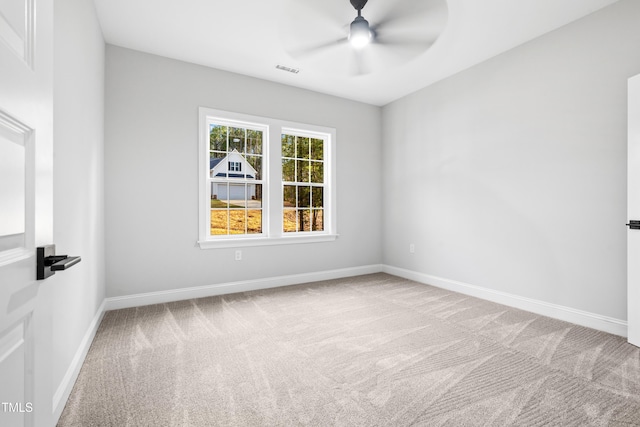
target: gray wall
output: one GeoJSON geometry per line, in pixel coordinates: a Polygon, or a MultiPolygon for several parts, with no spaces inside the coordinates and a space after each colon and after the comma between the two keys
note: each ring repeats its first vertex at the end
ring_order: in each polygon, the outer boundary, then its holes
{"type": "Polygon", "coordinates": [[[388,105],[383,108],[383,158],[385,174],[383,188],[383,259],[385,264],[447,279],[626,320],[626,119],[627,79],[640,71],[640,1],[626,0],[388,105]],[[415,243],[415,255],[408,252],[409,243],[415,243]]]}
{"type": "Polygon", "coordinates": [[[51,356],[53,365],[53,391],[57,390],[105,296],[104,263],[104,198],[103,165],[104,99],[104,55],[105,47],[92,0],[55,1],[54,10],[54,240],[59,253],[82,256],[82,262],[65,272],[57,274],[45,282],[54,289],[52,321],[54,352],[51,356]]]}
{"type": "Polygon", "coordinates": [[[381,108],[291,87],[108,45],[106,55],[105,166],[107,284],[107,297],[118,296],[376,264],[381,262],[380,154],[381,108]],[[340,236],[335,242],[311,244],[244,248],[242,261],[234,261],[234,249],[199,249],[196,245],[198,234],[198,110],[200,106],[337,128],[337,225],[340,236]]]}

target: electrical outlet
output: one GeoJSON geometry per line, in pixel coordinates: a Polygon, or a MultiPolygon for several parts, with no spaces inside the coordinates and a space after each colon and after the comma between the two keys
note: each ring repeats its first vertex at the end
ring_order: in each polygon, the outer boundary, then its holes
{"type": "Polygon", "coordinates": [[[409,246],[409,252],[411,253],[415,253],[415,244],[411,243],[409,246]]]}
{"type": "Polygon", "coordinates": [[[238,261],[242,260],[242,251],[240,250],[236,250],[235,253],[235,260],[238,261]]]}

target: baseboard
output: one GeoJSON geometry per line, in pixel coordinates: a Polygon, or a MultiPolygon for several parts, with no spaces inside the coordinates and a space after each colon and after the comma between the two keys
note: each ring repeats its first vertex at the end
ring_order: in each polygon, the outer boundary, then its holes
{"type": "Polygon", "coordinates": [[[105,310],[112,310],[164,303],[204,297],[265,289],[348,277],[381,272],[383,265],[369,265],[364,266],[283,276],[227,283],[154,292],[106,298],[105,310]]]}
{"type": "Polygon", "coordinates": [[[627,336],[627,322],[622,320],[596,314],[572,308],[510,294],[456,281],[387,265],[383,265],[382,271],[386,273],[456,292],[480,298],[538,314],[625,337],[627,336]]]}
{"type": "Polygon", "coordinates": [[[561,320],[625,337],[627,336],[627,322],[622,320],[596,314],[568,307],[497,291],[453,280],[386,265],[372,265],[259,279],[147,293],[107,298],[104,304],[104,311],[178,301],[182,300],[272,288],[361,275],[382,272],[487,300],[561,320]]]}
{"type": "Polygon", "coordinates": [[[75,383],[85,359],[105,312],[105,301],[103,300],[85,334],[66,372],[53,397],[53,412],[56,422],[60,417],[75,383]]]}

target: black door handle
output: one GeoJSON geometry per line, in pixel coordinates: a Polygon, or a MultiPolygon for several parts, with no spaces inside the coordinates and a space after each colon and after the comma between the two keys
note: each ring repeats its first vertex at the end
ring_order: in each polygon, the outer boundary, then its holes
{"type": "Polygon", "coordinates": [[[55,250],[55,245],[47,245],[37,248],[37,262],[36,277],[39,281],[45,279],[55,274],[55,271],[61,271],[67,269],[81,261],[81,257],[70,257],[66,255],[56,255],[55,250]]]}
{"type": "Polygon", "coordinates": [[[640,220],[630,220],[628,224],[625,225],[631,229],[640,229],[640,220]]]}
{"type": "MultiPolygon", "coordinates": [[[[64,258],[58,261],[54,262],[51,266],[51,270],[54,271],[60,271],[65,270],[76,264],[81,261],[81,257],[77,256],[78,257],[72,257],[64,256],[64,258]]],[[[46,260],[45,263],[46,265],[46,260]]]]}

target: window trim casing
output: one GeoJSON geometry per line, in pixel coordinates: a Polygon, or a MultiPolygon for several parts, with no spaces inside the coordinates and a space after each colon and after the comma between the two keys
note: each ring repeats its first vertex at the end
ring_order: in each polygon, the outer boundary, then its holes
{"type": "Polygon", "coordinates": [[[272,245],[310,243],[333,241],[338,237],[337,228],[336,193],[335,189],[336,177],[336,130],[332,128],[221,110],[204,107],[199,107],[199,149],[198,188],[199,212],[198,216],[199,232],[198,245],[202,249],[233,247],[267,246],[272,245]],[[208,192],[206,176],[208,175],[209,157],[209,142],[208,125],[214,118],[227,122],[236,122],[240,125],[251,125],[268,128],[263,140],[263,234],[210,236],[210,204],[207,199],[208,192]],[[282,228],[282,208],[283,191],[281,149],[281,134],[285,131],[320,136],[327,139],[324,148],[325,168],[324,173],[325,179],[324,210],[328,217],[325,221],[325,231],[285,233],[282,228]]]}

